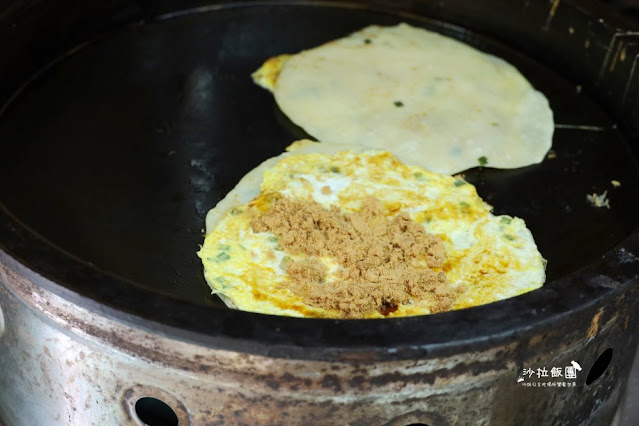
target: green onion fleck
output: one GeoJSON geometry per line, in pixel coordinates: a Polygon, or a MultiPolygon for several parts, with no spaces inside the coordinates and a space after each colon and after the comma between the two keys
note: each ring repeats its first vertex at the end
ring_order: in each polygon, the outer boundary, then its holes
{"type": "Polygon", "coordinates": [[[272,243],[276,246],[275,247],[274,249],[280,251],[282,250],[280,245],[279,242],[279,237],[275,236],[274,237],[270,237],[268,238],[268,242],[272,243]]]}
{"type": "Polygon", "coordinates": [[[230,212],[231,215],[234,216],[238,215],[242,213],[242,210],[238,208],[232,208],[230,212]]]}
{"type": "Polygon", "coordinates": [[[216,257],[216,262],[222,262],[230,259],[230,255],[227,253],[223,251],[219,253],[218,254],[216,257]]]}
{"type": "Polygon", "coordinates": [[[507,224],[511,224],[512,220],[511,218],[504,216],[502,216],[500,220],[502,223],[507,224]]]}
{"type": "Polygon", "coordinates": [[[331,166],[330,169],[331,172],[336,173],[340,173],[340,171],[339,167],[335,166],[331,166]]]}
{"type": "Polygon", "coordinates": [[[404,106],[403,102],[399,101],[395,101],[394,104],[397,107],[402,107],[404,106]]]}
{"type": "Polygon", "coordinates": [[[497,122],[493,122],[490,124],[494,127],[498,127],[499,125],[499,123],[497,122]]]}
{"type": "Polygon", "coordinates": [[[219,246],[219,250],[222,251],[228,251],[230,248],[230,246],[226,244],[220,244],[219,246]]]}
{"type": "Polygon", "coordinates": [[[464,201],[461,201],[459,204],[462,209],[462,210],[467,211],[470,206],[470,204],[464,201]]]}
{"type": "Polygon", "coordinates": [[[281,269],[285,271],[286,270],[288,265],[291,260],[291,258],[290,256],[287,256],[283,257],[279,265],[281,269]]]}
{"type": "Polygon", "coordinates": [[[485,166],[488,162],[488,161],[487,157],[483,156],[482,156],[478,158],[478,162],[480,166],[485,166]]]}
{"type": "Polygon", "coordinates": [[[238,244],[241,249],[245,251],[247,250],[246,247],[241,244],[238,244]]]}
{"type": "Polygon", "coordinates": [[[458,187],[462,186],[466,184],[466,181],[459,179],[454,181],[454,186],[458,187]]]}
{"type": "Polygon", "coordinates": [[[503,234],[504,238],[505,238],[510,241],[514,241],[515,239],[515,237],[511,235],[507,234],[503,234]]]}
{"type": "Polygon", "coordinates": [[[231,283],[227,280],[224,278],[220,276],[219,276],[214,279],[214,281],[219,284],[220,284],[223,290],[228,288],[231,287],[231,283]]]}
{"type": "Polygon", "coordinates": [[[422,172],[416,172],[415,174],[414,172],[414,177],[418,179],[424,178],[422,177],[424,176],[422,172]]]}
{"type": "Polygon", "coordinates": [[[364,43],[366,44],[370,44],[372,42],[371,39],[367,38],[365,40],[364,38],[364,43]]]}

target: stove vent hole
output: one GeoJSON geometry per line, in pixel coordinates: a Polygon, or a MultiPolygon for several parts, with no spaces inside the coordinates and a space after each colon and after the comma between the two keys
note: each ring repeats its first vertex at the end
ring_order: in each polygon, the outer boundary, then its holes
{"type": "Polygon", "coordinates": [[[613,351],[611,347],[603,351],[594,363],[591,368],[586,379],[586,385],[589,385],[605,373],[612,359],[613,351]]]}
{"type": "Polygon", "coordinates": [[[172,408],[164,402],[158,399],[151,397],[142,397],[135,402],[135,412],[141,422],[148,426],[178,426],[178,417],[172,408]]]}

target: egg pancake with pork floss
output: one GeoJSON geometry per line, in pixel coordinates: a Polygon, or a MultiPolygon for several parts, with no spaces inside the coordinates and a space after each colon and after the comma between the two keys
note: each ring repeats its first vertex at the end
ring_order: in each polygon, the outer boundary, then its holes
{"type": "Polygon", "coordinates": [[[412,162],[430,171],[452,174],[480,165],[498,168],[517,168],[541,162],[551,146],[554,129],[553,115],[545,96],[535,89],[517,69],[502,59],[482,52],[451,38],[405,24],[390,27],[370,26],[348,36],[293,55],[285,54],[268,59],[252,76],[256,83],[272,92],[279,107],[289,119],[323,143],[352,143],[390,151],[403,161],[412,162]]]}
{"type": "Polygon", "coordinates": [[[401,162],[389,152],[362,147],[297,141],[290,151],[268,160],[246,175],[240,182],[207,216],[207,234],[199,255],[203,263],[207,282],[228,306],[247,311],[278,315],[338,318],[380,318],[429,314],[483,304],[522,294],[542,286],[545,278],[545,262],[523,220],[516,217],[491,215],[491,207],[478,196],[474,186],[460,178],[431,172],[401,162]]]}

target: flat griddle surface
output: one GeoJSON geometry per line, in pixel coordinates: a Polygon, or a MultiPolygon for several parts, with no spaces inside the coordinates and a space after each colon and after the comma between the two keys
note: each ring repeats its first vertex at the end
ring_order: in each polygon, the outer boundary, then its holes
{"type": "MultiPolygon", "coordinates": [[[[6,209],[45,245],[70,254],[97,271],[149,293],[160,293],[176,301],[213,308],[224,306],[207,288],[196,252],[203,241],[204,215],[251,169],[269,157],[279,154],[293,140],[307,136],[279,111],[271,94],[252,83],[250,75],[268,57],[283,53],[293,53],[345,35],[370,24],[393,25],[403,21],[449,35],[512,62],[550,101],[557,125],[553,145],[557,157],[537,165],[514,170],[473,169],[465,173],[467,180],[476,185],[481,197],[495,207],[495,214],[510,214],[525,219],[548,263],[548,283],[597,259],[630,234],[639,224],[639,170],[622,134],[614,127],[614,121],[575,83],[510,47],[457,27],[434,21],[419,21],[362,9],[295,5],[259,5],[180,15],[129,27],[96,40],[43,71],[7,106],[0,118],[0,200],[6,209]],[[586,194],[607,192],[611,208],[596,208],[586,202],[586,194]],[[613,187],[611,180],[620,181],[621,187],[613,187]]],[[[48,258],[35,249],[26,264],[46,264],[48,258]]],[[[73,282],[77,290],[94,283],[73,282]]]]}

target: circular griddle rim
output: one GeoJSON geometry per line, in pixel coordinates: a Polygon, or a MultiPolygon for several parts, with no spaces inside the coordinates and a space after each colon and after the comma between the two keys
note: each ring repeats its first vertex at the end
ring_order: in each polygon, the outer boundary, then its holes
{"type": "MultiPolygon", "coordinates": [[[[315,359],[335,359],[347,352],[374,352],[373,359],[409,359],[425,356],[439,356],[462,351],[466,348],[478,349],[516,336],[522,338],[566,322],[583,313],[611,303],[639,284],[636,263],[639,259],[639,230],[635,230],[630,236],[596,262],[566,276],[547,283],[541,289],[513,298],[483,306],[428,316],[374,320],[336,320],[280,317],[190,304],[157,292],[151,292],[85,262],[44,239],[17,219],[0,203],[0,262],[42,288],[77,305],[136,328],[204,346],[286,358],[315,359]]],[[[577,9],[601,17],[601,21],[619,27],[626,23],[611,11],[598,4],[582,0],[570,0],[577,9]]],[[[428,18],[410,13],[387,10],[379,5],[367,5],[380,11],[423,20],[428,18]]],[[[311,3],[337,7],[365,7],[358,3],[323,1],[311,3]]],[[[204,9],[195,8],[189,10],[160,14],[155,19],[169,19],[204,9]]],[[[236,2],[232,6],[253,6],[276,3],[272,1],[236,2]]],[[[284,1],[277,4],[311,4],[307,1],[284,1]]],[[[214,8],[229,7],[217,4],[214,8]]]]}

